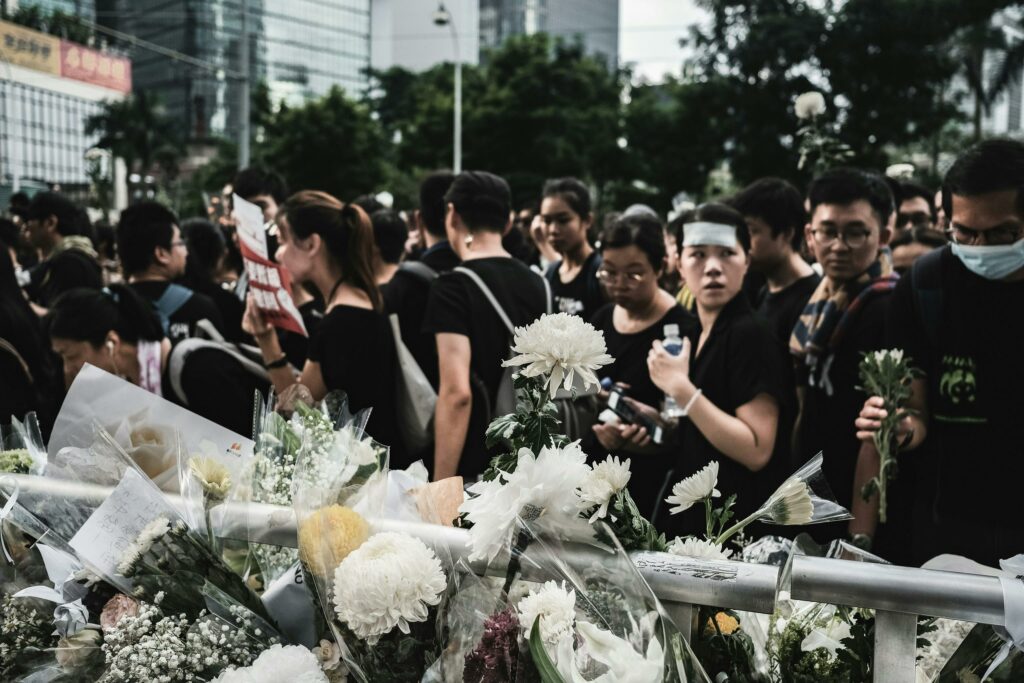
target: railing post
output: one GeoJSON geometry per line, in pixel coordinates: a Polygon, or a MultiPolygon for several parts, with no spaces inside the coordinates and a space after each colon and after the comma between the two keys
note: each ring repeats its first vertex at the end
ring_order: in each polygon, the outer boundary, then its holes
{"type": "Polygon", "coordinates": [[[876,610],[875,619],[873,679],[876,683],[914,683],[916,675],[916,654],[917,616],[913,614],[876,610]]]}
{"type": "Polygon", "coordinates": [[[666,602],[664,605],[666,611],[687,643],[691,643],[692,633],[692,628],[695,611],[698,607],[688,603],[666,602]]]}

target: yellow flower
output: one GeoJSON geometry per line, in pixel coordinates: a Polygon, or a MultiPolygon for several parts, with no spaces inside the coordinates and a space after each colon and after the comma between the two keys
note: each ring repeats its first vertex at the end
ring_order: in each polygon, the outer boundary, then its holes
{"type": "Polygon", "coordinates": [[[192,457],[189,461],[189,468],[191,473],[196,479],[202,488],[204,496],[209,503],[217,503],[223,501],[229,492],[232,484],[229,470],[212,458],[204,457],[192,457]]]}
{"type": "Polygon", "coordinates": [[[309,569],[317,575],[323,577],[329,576],[343,559],[365,542],[369,536],[369,525],[360,515],[349,508],[339,505],[332,505],[317,511],[299,525],[298,541],[300,558],[309,569]]]}
{"type": "Polygon", "coordinates": [[[705,629],[705,633],[714,635],[716,631],[715,625],[717,624],[717,630],[723,635],[730,635],[739,630],[739,620],[725,612],[719,612],[714,616],[714,621],[708,619],[705,629]]]}

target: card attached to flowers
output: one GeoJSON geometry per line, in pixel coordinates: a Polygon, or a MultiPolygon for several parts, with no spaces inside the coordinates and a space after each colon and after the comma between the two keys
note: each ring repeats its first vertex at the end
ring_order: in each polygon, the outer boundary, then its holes
{"type": "Polygon", "coordinates": [[[118,566],[123,554],[148,524],[161,515],[176,518],[177,513],[172,505],[136,470],[128,468],[120,482],[71,539],[70,544],[83,560],[91,564],[108,576],[116,576],[118,566]]]}

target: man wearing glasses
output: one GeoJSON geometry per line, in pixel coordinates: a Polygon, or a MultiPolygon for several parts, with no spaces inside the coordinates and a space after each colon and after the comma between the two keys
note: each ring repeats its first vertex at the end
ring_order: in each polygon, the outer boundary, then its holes
{"type": "MultiPolygon", "coordinates": [[[[859,500],[859,481],[856,476],[860,445],[852,426],[866,397],[859,389],[858,365],[864,353],[883,348],[886,304],[896,280],[886,245],[891,235],[887,227],[895,205],[890,187],[880,175],[840,167],[821,174],[809,186],[810,221],[805,228],[806,240],[823,269],[823,276],[795,325],[788,345],[797,362],[796,379],[800,410],[795,432],[794,455],[801,461],[823,451],[823,472],[839,503],[850,510],[859,500]]],[[[816,526],[810,533],[820,542],[846,536],[848,529],[845,523],[816,526]]]]}
{"type": "MultiPolygon", "coordinates": [[[[951,244],[920,258],[892,295],[889,325],[890,345],[903,349],[923,375],[914,381],[910,407],[916,412],[901,423],[903,449],[912,451],[924,442],[938,469],[930,521],[936,537],[922,554],[957,553],[989,565],[1024,551],[1024,525],[1019,510],[1020,486],[1024,479],[1024,432],[1019,425],[1024,413],[1024,375],[1024,144],[1017,141],[993,138],[966,151],[948,171],[943,187],[943,207],[950,220],[951,244]]],[[[867,400],[856,423],[859,437],[870,441],[885,413],[877,396],[867,400]]]]}

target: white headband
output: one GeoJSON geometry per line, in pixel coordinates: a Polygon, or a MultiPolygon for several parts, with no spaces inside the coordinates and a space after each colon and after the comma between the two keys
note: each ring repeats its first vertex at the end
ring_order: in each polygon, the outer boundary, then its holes
{"type": "Polygon", "coordinates": [[[736,226],[707,222],[684,223],[683,230],[683,247],[699,245],[733,248],[737,247],[736,226]]]}

